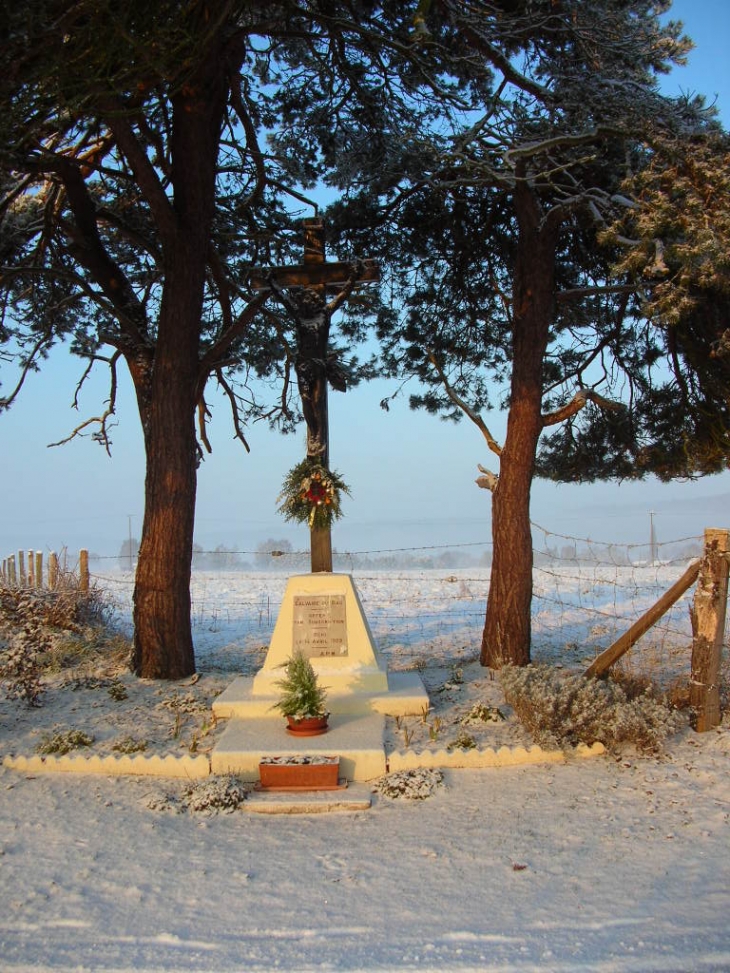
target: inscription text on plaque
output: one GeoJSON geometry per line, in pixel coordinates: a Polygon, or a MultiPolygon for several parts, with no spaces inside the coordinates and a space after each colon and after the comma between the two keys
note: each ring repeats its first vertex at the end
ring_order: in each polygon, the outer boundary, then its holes
{"type": "Polygon", "coordinates": [[[294,594],[293,599],[293,651],[302,653],[306,658],[329,657],[341,657],[348,656],[345,594],[294,594]]]}

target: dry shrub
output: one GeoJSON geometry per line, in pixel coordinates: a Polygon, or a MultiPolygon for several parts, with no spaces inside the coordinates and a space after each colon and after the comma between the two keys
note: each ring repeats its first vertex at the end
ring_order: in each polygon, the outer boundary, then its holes
{"type": "Polygon", "coordinates": [[[94,742],[94,737],[82,731],[71,729],[66,730],[59,730],[51,734],[44,734],[36,748],[36,752],[42,755],[65,755],[79,748],[91,746],[94,742]]]}
{"type": "Polygon", "coordinates": [[[601,680],[563,672],[547,666],[507,667],[500,669],[500,678],[506,700],[538,744],[551,747],[574,746],[580,743],[588,745],[599,742],[614,751],[624,744],[631,744],[644,751],[659,751],[666,736],[676,731],[679,725],[678,714],[654,689],[641,683],[622,685],[613,679],[601,680]]]}
{"type": "MultiPolygon", "coordinates": [[[[119,636],[110,629],[111,613],[103,591],[93,587],[86,591],[72,575],[64,573],[58,588],[52,590],[19,586],[0,579],[0,679],[7,697],[23,700],[30,706],[38,706],[43,689],[42,678],[44,673],[55,672],[77,665],[100,653],[120,655],[119,636]]],[[[126,656],[130,653],[125,639],[126,656]]]]}

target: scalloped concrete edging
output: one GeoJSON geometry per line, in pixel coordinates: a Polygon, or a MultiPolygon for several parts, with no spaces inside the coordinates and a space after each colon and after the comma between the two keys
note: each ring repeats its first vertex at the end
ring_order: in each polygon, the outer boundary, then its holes
{"type": "Polygon", "coordinates": [[[117,776],[128,775],[169,777],[200,778],[210,776],[210,759],[203,755],[152,755],[146,756],[142,754],[111,756],[66,754],[62,756],[6,756],[3,761],[4,766],[17,771],[34,773],[45,772],[54,772],[82,774],[101,774],[117,776]]]}
{"type": "Polygon", "coordinates": [[[585,758],[602,755],[606,752],[602,743],[596,743],[589,747],[581,743],[573,750],[567,752],[562,750],[553,751],[545,750],[538,745],[527,747],[520,746],[512,748],[505,746],[496,749],[490,748],[465,750],[461,749],[448,750],[444,748],[436,750],[396,750],[387,755],[387,761],[389,772],[422,768],[465,768],[480,769],[485,768],[518,766],[542,763],[565,763],[569,757],[585,758]]]}
{"type": "MultiPolygon", "coordinates": [[[[69,754],[61,756],[4,756],[3,765],[10,769],[26,773],[60,773],[151,776],[176,778],[199,779],[212,775],[210,758],[203,755],[129,755],[111,756],[69,754]]],[[[388,772],[424,768],[453,768],[480,769],[494,767],[510,767],[544,763],[564,763],[570,758],[585,758],[603,755],[606,751],[602,744],[596,743],[589,747],[582,744],[570,751],[548,751],[539,746],[488,748],[481,749],[395,750],[385,756],[388,772]]]]}

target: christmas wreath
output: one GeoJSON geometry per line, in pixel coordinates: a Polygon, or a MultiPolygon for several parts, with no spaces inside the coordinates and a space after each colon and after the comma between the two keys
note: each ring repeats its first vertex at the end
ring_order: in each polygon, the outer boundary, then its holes
{"type": "Polygon", "coordinates": [[[340,501],[341,493],[351,493],[342,478],[335,472],[329,470],[315,459],[307,458],[290,470],[284,481],[281,494],[278,498],[279,510],[286,519],[308,524],[310,527],[325,528],[330,527],[334,521],[342,516],[340,501]]]}

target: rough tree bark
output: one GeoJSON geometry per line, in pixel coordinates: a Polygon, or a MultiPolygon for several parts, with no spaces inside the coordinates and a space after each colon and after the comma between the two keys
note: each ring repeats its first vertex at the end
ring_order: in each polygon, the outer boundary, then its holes
{"type": "Polygon", "coordinates": [[[500,473],[493,495],[492,518],[493,555],[490,585],[480,658],[483,665],[498,669],[505,664],[524,665],[530,662],[532,579],[533,556],[530,523],[530,494],[539,437],[542,430],[542,388],[543,360],[547,346],[554,299],[556,231],[551,221],[543,219],[539,204],[525,183],[519,183],[514,196],[518,225],[517,250],[513,284],[513,345],[510,402],[506,436],[500,458],[500,473]]]}
{"type": "Polygon", "coordinates": [[[207,377],[201,365],[200,337],[206,267],[215,196],[216,164],[219,137],[225,106],[225,76],[220,57],[211,57],[200,73],[173,102],[172,181],[173,190],[172,217],[163,230],[164,285],[155,349],[144,366],[130,362],[142,421],[146,454],[145,509],[134,594],[134,641],[132,667],[141,678],[179,679],[194,674],[195,662],[190,623],[190,585],[197,476],[197,450],[194,414],[207,377]]]}

